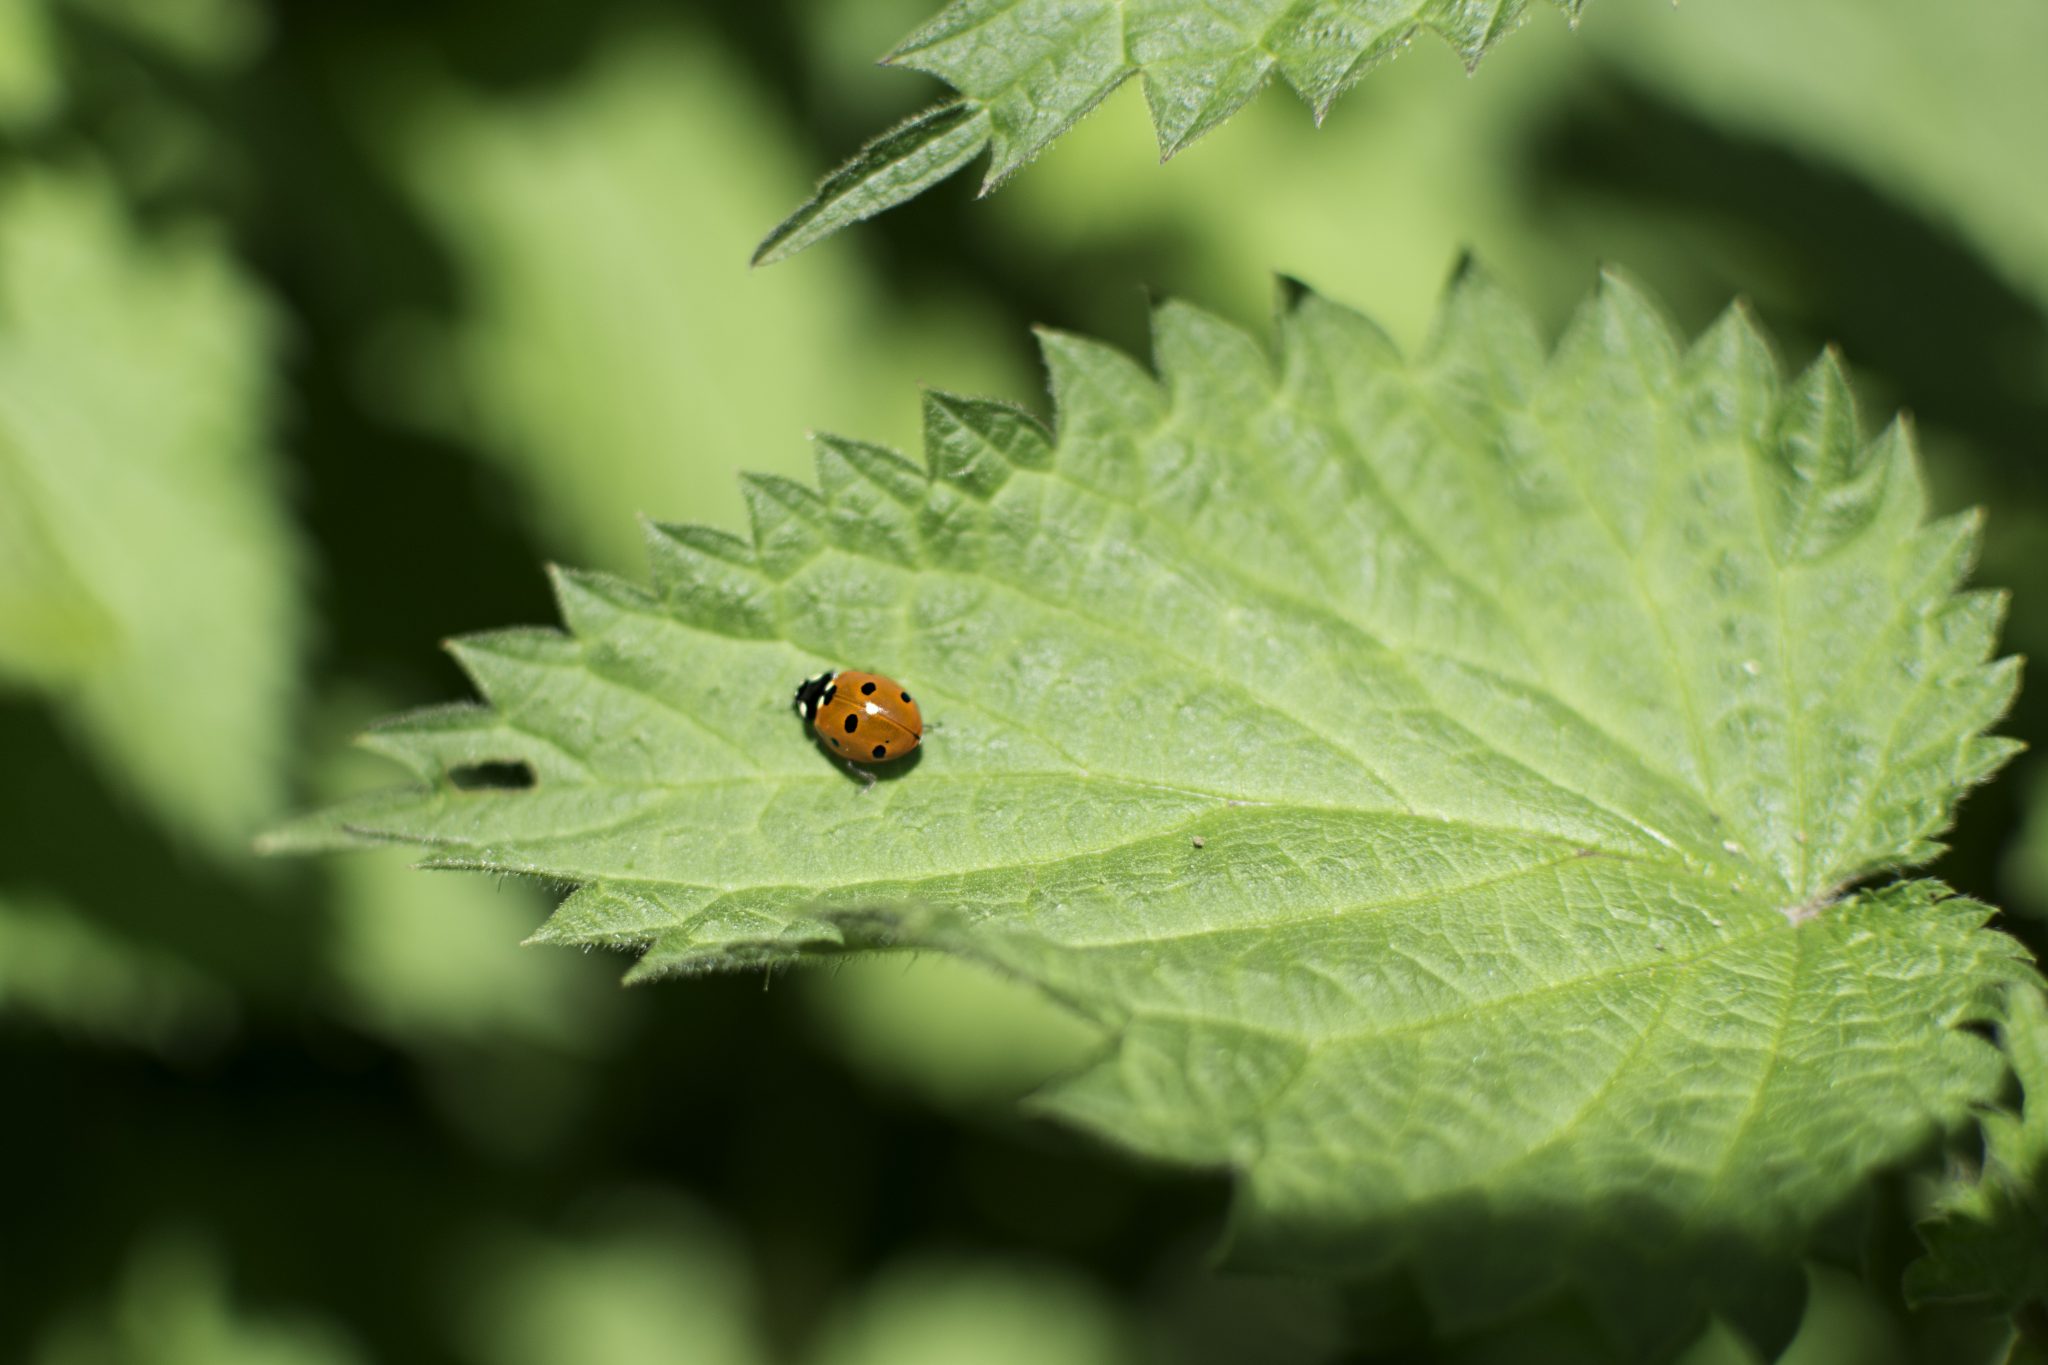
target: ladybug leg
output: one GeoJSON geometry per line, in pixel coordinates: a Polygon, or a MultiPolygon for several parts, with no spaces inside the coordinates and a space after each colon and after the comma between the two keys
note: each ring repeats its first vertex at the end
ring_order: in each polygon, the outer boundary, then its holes
{"type": "Polygon", "coordinates": [[[859,795],[865,795],[875,786],[878,779],[874,773],[850,761],[845,761],[845,765],[849,772],[862,781],[862,786],[859,795]]]}

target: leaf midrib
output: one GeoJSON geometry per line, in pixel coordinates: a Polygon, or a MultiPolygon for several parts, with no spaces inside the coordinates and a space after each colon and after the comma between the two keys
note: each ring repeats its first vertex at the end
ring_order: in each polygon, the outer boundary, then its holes
{"type": "MultiPolygon", "coordinates": [[[[1637,851],[1592,844],[1546,830],[1492,824],[1466,819],[1287,800],[1247,802],[1199,790],[1154,783],[1136,783],[1108,775],[1057,770],[1005,770],[999,773],[934,773],[918,777],[919,784],[953,783],[1000,788],[1009,777],[1050,778],[1065,782],[1103,783],[1213,800],[1220,809],[1243,808],[1327,817],[1355,816],[1365,828],[1377,818],[1398,818],[1405,822],[1570,848],[1573,860],[1590,857],[1668,867],[1675,873],[1694,877],[1696,870],[1637,851]]],[[[609,821],[568,830],[549,830],[545,835],[477,841],[457,835],[417,832],[394,835],[370,822],[345,823],[347,833],[380,841],[399,840],[436,848],[473,849],[528,843],[544,845],[627,829],[634,821],[650,818],[650,808],[642,807],[609,821]]],[[[668,793],[759,784],[828,786],[844,791],[845,781],[835,775],[765,775],[684,782],[605,782],[599,789],[612,793],[668,793]]],[[[1105,849],[1085,849],[1042,860],[993,863],[958,871],[927,873],[900,883],[914,886],[930,880],[1034,866],[1051,866],[1078,858],[1096,856],[1105,849]]],[[[592,883],[690,887],[698,884],[608,872],[558,870],[531,874],[592,883]]],[[[498,803],[517,798],[518,793],[429,788],[417,792],[426,801],[452,809],[457,802],[498,803]]],[[[1186,832],[1217,813],[1212,809],[1106,848],[1111,851],[1165,835],[1186,832]]],[[[867,793],[846,792],[847,800],[869,799],[867,793]]],[[[721,889],[739,893],[756,884],[744,884],[721,889]]],[[[556,791],[577,785],[556,783],[556,791]]],[[[883,883],[870,881],[850,885],[869,886],[883,883]]]]}

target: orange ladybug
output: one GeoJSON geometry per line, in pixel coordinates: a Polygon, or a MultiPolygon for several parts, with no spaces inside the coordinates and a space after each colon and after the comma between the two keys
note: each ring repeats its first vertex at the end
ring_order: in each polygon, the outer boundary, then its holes
{"type": "Polygon", "coordinates": [[[903,758],[919,746],[923,730],[921,712],[909,692],[898,683],[882,675],[851,670],[823,673],[799,684],[793,700],[797,713],[810,723],[820,740],[835,754],[858,763],[875,764],[903,758]]]}

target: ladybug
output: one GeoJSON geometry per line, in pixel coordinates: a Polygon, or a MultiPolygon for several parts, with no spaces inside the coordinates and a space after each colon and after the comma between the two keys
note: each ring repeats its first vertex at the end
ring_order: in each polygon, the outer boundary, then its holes
{"type": "Polygon", "coordinates": [[[909,692],[898,683],[882,675],[851,670],[823,673],[800,683],[793,698],[797,714],[810,723],[818,738],[836,755],[860,764],[876,764],[900,759],[918,748],[923,732],[921,713],[909,692]]]}

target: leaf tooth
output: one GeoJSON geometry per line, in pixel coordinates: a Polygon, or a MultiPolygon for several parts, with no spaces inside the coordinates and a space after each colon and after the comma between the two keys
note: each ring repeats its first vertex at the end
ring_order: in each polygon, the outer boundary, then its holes
{"type": "Polygon", "coordinates": [[[969,0],[951,7],[894,49],[884,60],[887,65],[905,66],[937,76],[989,110],[991,163],[981,190],[985,195],[1082,117],[1134,71],[1126,55],[1122,5],[1116,0],[969,0]]]}
{"type": "MultiPolygon", "coordinates": [[[[924,471],[899,453],[881,446],[849,439],[822,432],[816,438],[821,472],[833,457],[905,507],[919,506],[926,494],[928,479],[924,471]]],[[[829,503],[836,490],[821,478],[821,486],[829,503]]]]}
{"type": "Polygon", "coordinates": [[[1863,534],[1879,533],[1886,542],[1908,543],[1925,522],[1928,514],[1927,495],[1914,427],[1909,414],[1898,413],[1861,455],[1866,467],[1862,479],[1872,504],[1870,520],[1863,534]]]}
{"type": "MultiPolygon", "coordinates": [[[[1967,786],[1986,783],[2016,757],[2030,747],[2025,742],[2008,736],[1978,736],[1968,741],[1958,772],[1958,779],[1967,786]]],[[[2013,685],[2016,692],[2018,682],[2016,677],[2013,685]]]]}
{"type": "Polygon", "coordinates": [[[1388,23],[1383,20],[1356,16],[1336,0],[1314,0],[1269,32],[1266,44],[1282,77],[1310,107],[1319,125],[1336,99],[1374,65],[1401,50],[1417,27],[1411,22],[1388,23]]]}
{"type": "Polygon", "coordinates": [[[1468,255],[1456,265],[1430,336],[1417,361],[1419,367],[1457,372],[1494,391],[1504,401],[1522,405],[1536,389],[1549,356],[1535,317],[1476,259],[1468,255]]]}
{"type": "MultiPolygon", "coordinates": [[[[2018,656],[2008,656],[1985,665],[1976,672],[1982,703],[1976,728],[1980,730],[1994,724],[2008,714],[2018,694],[2024,670],[2024,660],[2018,656]]],[[[1996,737],[1976,736],[1972,742],[2005,742],[1996,737]]],[[[2026,747],[2022,741],[2011,741],[2019,746],[2013,752],[2026,747]]]]}
{"type": "Polygon", "coordinates": [[[1258,34],[1233,26],[1223,30],[1178,16],[1141,10],[1128,16],[1128,42],[1134,63],[1142,73],[1142,85],[1163,162],[1170,159],[1186,146],[1233,115],[1268,83],[1275,61],[1261,46],[1258,34]]]}
{"type": "Polygon", "coordinates": [[[1311,406],[1330,412],[1346,412],[1350,398],[1364,391],[1384,375],[1404,369],[1406,362],[1392,338],[1368,316],[1329,300],[1303,283],[1282,276],[1280,283],[1279,328],[1283,388],[1290,394],[1305,397],[1311,406]]]}
{"type": "Polygon", "coordinates": [[[1772,345],[1761,328],[1751,306],[1737,298],[1687,351],[1682,364],[1686,387],[1688,416],[1694,432],[1704,436],[1723,434],[1757,444],[1763,443],[1778,401],[1783,372],[1772,345]]]}
{"type": "Polygon", "coordinates": [[[1271,404],[1278,384],[1271,349],[1244,330],[1211,313],[1179,300],[1166,300],[1152,312],[1152,336],[1156,363],[1178,412],[1214,421],[1242,422],[1271,404]]]}
{"type": "Polygon", "coordinates": [[[1781,401],[1761,454],[1773,493],[1767,505],[1773,553],[1781,563],[1816,560],[1864,533],[1893,502],[1891,485],[1901,481],[1906,506],[1916,497],[1910,445],[1865,443],[1850,381],[1839,355],[1831,346],[1791,384],[1781,401]]]}
{"type": "Polygon", "coordinates": [[[1121,351],[1104,343],[1043,329],[1038,338],[1050,378],[1055,410],[1055,461],[1074,475],[1107,490],[1134,498],[1144,486],[1137,456],[1139,445],[1167,420],[1171,409],[1162,386],[1143,366],[1121,351]]]}
{"type": "Polygon", "coordinates": [[[712,972],[787,964],[796,960],[803,951],[840,946],[845,938],[835,926],[825,920],[795,919],[778,932],[772,941],[755,937],[701,939],[690,927],[676,928],[659,934],[624,979],[630,985],[672,977],[704,975],[712,972]]]}
{"type": "Polygon", "coordinates": [[[761,572],[751,543],[710,527],[647,521],[644,526],[654,586],[665,606],[677,619],[706,630],[749,638],[768,638],[776,634],[777,616],[773,586],[761,572]]]}
{"type": "MultiPolygon", "coordinates": [[[[694,555],[714,558],[727,565],[748,570],[756,569],[758,562],[752,542],[719,528],[699,524],[668,522],[646,517],[643,521],[643,529],[651,552],[667,555],[674,547],[683,546],[694,555]]],[[[655,582],[659,587],[663,581],[657,571],[655,582]]]]}
{"type": "Polygon", "coordinates": [[[1775,432],[1779,458],[1800,481],[1822,488],[1851,479],[1861,466],[1864,449],[1853,390],[1839,352],[1830,345],[1797,377],[1781,401],[1775,432]]]}
{"type": "MultiPolygon", "coordinates": [[[[2006,715],[2019,687],[2022,664],[2017,657],[2009,656],[1996,662],[1957,669],[1922,706],[1927,738],[1923,743],[1905,748],[1897,765],[1911,769],[1916,758],[1933,753],[1961,753],[1986,729],[2006,715]]],[[[1941,787],[1947,787],[1951,780],[1943,773],[1941,787]]],[[[1938,799],[1947,797],[1946,790],[1933,793],[1938,799]]],[[[1944,803],[1944,824],[1949,813],[1944,803]]]]}
{"type": "Polygon", "coordinates": [[[619,576],[601,571],[550,566],[550,579],[561,615],[578,642],[601,642],[623,628],[629,629],[635,620],[659,610],[659,603],[647,590],[619,576]]]}
{"type": "Polygon", "coordinates": [[[1672,389],[1682,356],[1677,331],[1659,305],[1626,273],[1610,266],[1602,268],[1598,288],[1575,312],[1558,344],[1551,368],[1554,376],[1597,377],[1627,392],[1645,392],[1661,397],[1672,389]]]}
{"type": "Polygon", "coordinates": [[[660,934],[681,924],[710,893],[693,888],[654,886],[628,886],[607,882],[595,882],[579,887],[563,900],[529,939],[528,943],[576,946],[637,947],[651,944],[660,934]]]}
{"type": "Polygon", "coordinates": [[[1894,779],[1877,808],[1913,811],[1911,838],[1939,833],[1954,824],[1955,802],[1962,788],[1984,780],[2025,746],[2017,741],[1980,733],[2007,714],[2020,684],[2021,660],[2012,657],[1957,673],[1922,703],[1917,713],[1923,725],[1924,741],[1906,746],[1890,756],[1888,765],[1894,779]]]}
{"type": "Polygon", "coordinates": [[[1936,638],[1922,646],[1931,659],[1961,669],[1969,669],[1983,664],[1992,656],[2009,604],[2009,595],[2001,590],[1978,589],[1951,595],[1931,621],[1936,638]]]}
{"type": "Polygon", "coordinates": [[[823,434],[816,438],[818,476],[826,501],[828,530],[834,543],[849,551],[905,565],[916,565],[920,556],[914,509],[923,505],[930,485],[925,473],[898,454],[880,447],[823,434]]]}
{"type": "Polygon", "coordinates": [[[1921,618],[1930,618],[1941,612],[1974,570],[1984,521],[1980,509],[1966,509],[1915,528],[1901,540],[1893,576],[1899,595],[1921,618]]]}
{"type": "Polygon", "coordinates": [[[444,773],[456,766],[508,761],[526,762],[539,776],[544,768],[555,777],[580,772],[581,762],[557,763],[558,752],[545,739],[558,710],[553,683],[564,668],[578,665],[584,656],[582,643],[553,628],[517,628],[466,635],[445,642],[445,647],[502,720],[499,733],[484,747],[439,754],[444,773]]]}
{"type": "Polygon", "coordinates": [[[772,475],[748,472],[741,475],[742,493],[749,511],[758,563],[773,579],[784,579],[823,549],[824,541],[821,530],[827,520],[824,502],[816,492],[791,480],[772,475]]]}
{"type": "Polygon", "coordinates": [[[1275,314],[1277,318],[1284,319],[1306,304],[1321,297],[1312,285],[1300,277],[1284,271],[1276,271],[1274,277],[1275,314]]]}
{"type": "Polygon", "coordinates": [[[923,402],[923,444],[934,477],[986,501],[1010,478],[1014,467],[1041,468],[1051,464],[1051,434],[1024,408],[999,400],[959,396],[928,389],[923,402]]]}
{"type": "Polygon", "coordinates": [[[513,713],[523,701],[524,685],[512,680],[533,665],[557,665],[574,662],[580,655],[580,644],[558,629],[541,627],[519,627],[464,635],[444,641],[444,646],[483,696],[502,711],[513,713]],[[514,666],[521,670],[517,676],[509,671],[514,666]]]}
{"type": "Polygon", "coordinates": [[[1433,7],[1438,12],[1425,22],[1447,41],[1459,55],[1469,74],[1497,41],[1520,23],[1526,7],[1525,0],[1445,0],[1433,7]]]}
{"type": "Polygon", "coordinates": [[[988,147],[992,126],[986,109],[972,100],[960,100],[927,110],[875,137],[821,181],[811,197],[768,234],[752,254],[753,266],[776,263],[851,225],[908,200],[956,173],[988,147]]]}

